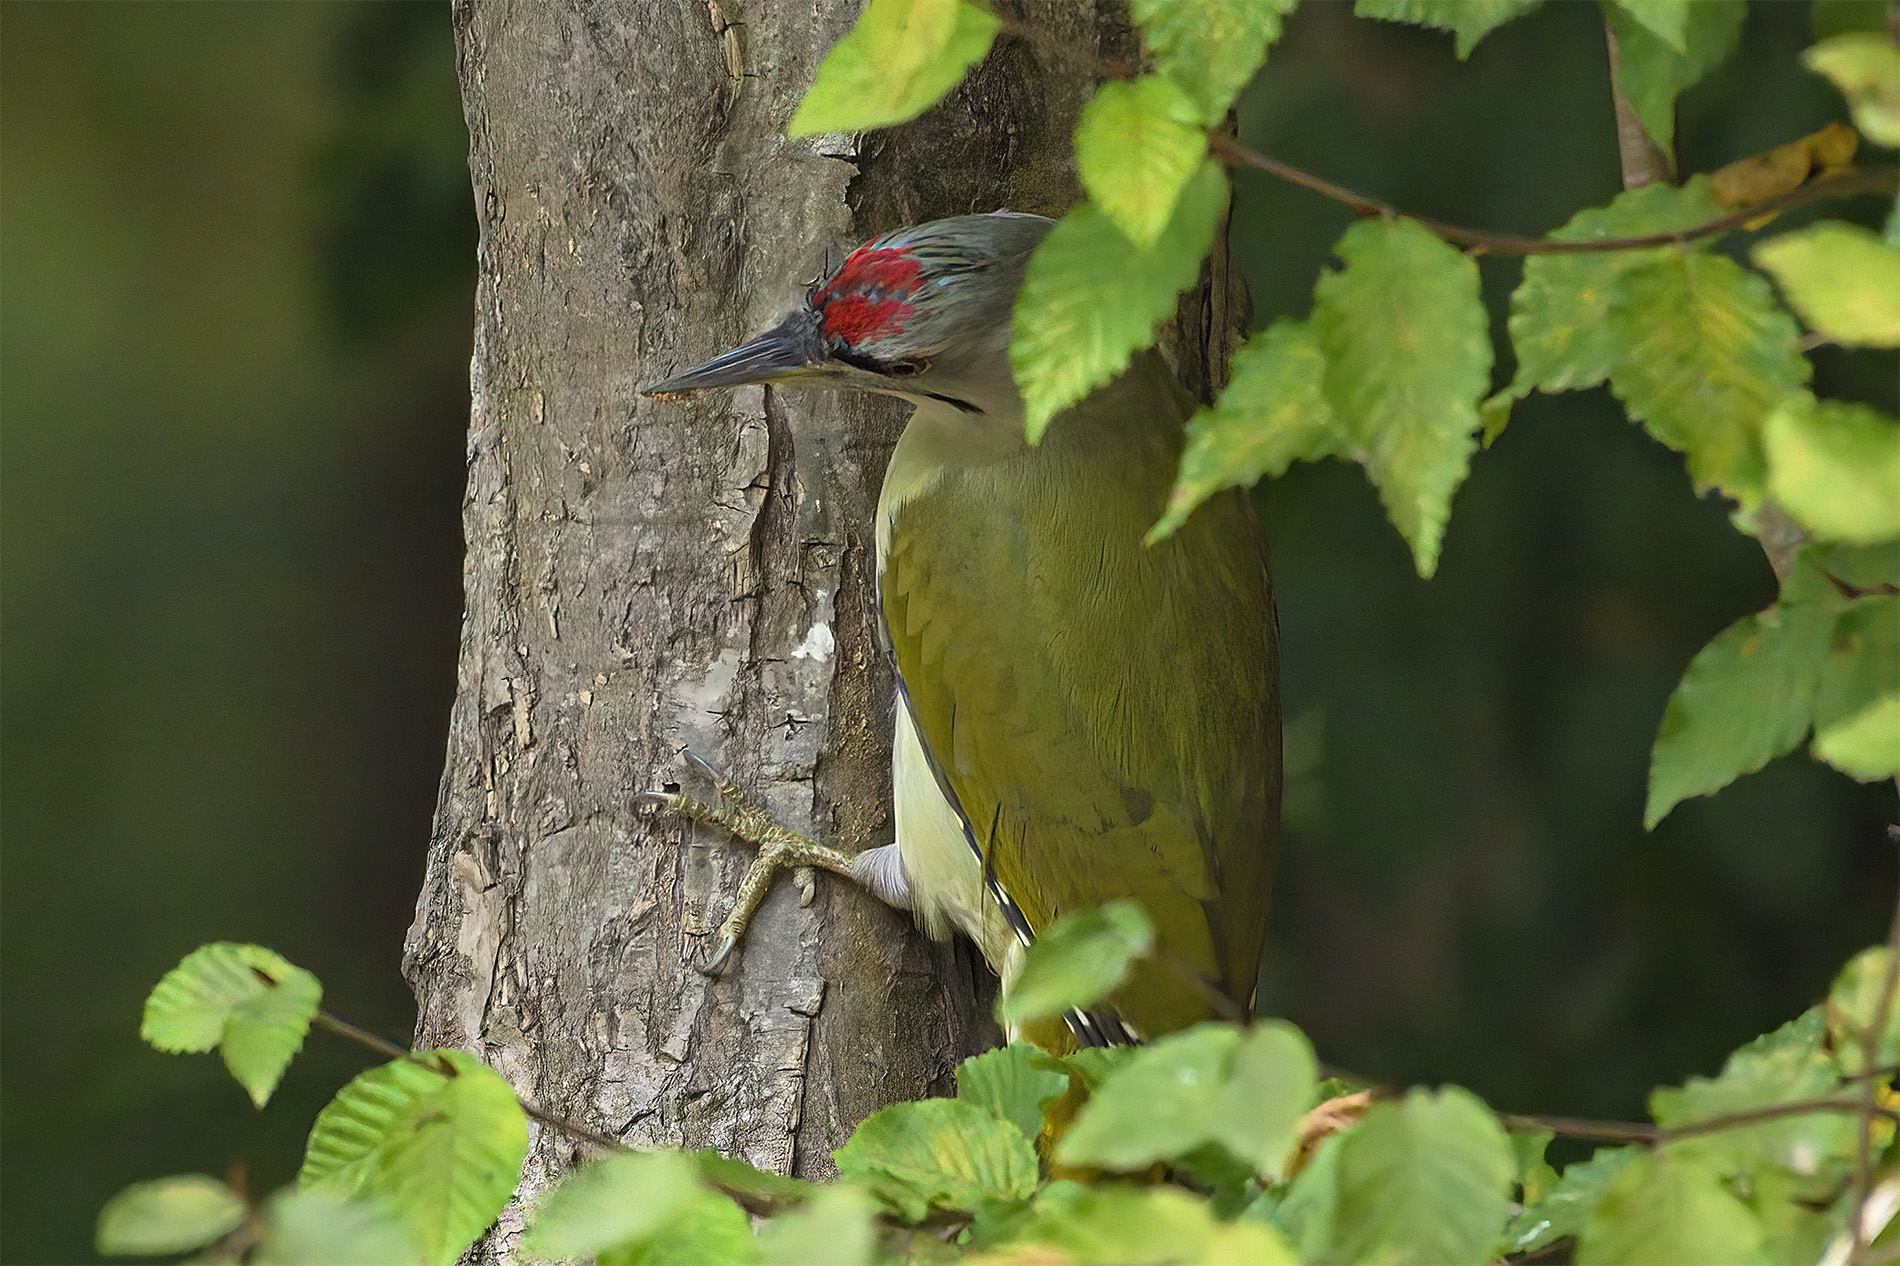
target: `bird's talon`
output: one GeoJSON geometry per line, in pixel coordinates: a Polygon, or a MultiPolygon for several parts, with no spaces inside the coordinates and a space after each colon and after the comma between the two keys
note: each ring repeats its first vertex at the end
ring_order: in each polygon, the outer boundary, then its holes
{"type": "Polygon", "coordinates": [[[800,894],[799,904],[801,908],[809,908],[815,899],[816,889],[815,873],[810,866],[800,866],[795,869],[793,877],[800,894]]]}
{"type": "Polygon", "coordinates": [[[712,957],[703,965],[697,968],[699,974],[710,979],[718,979],[737,945],[737,938],[730,934],[723,936],[719,945],[712,957]]]}
{"type": "Polygon", "coordinates": [[[634,804],[636,808],[649,809],[656,811],[673,811],[681,801],[681,797],[675,793],[650,791],[638,793],[634,796],[634,804]]]}

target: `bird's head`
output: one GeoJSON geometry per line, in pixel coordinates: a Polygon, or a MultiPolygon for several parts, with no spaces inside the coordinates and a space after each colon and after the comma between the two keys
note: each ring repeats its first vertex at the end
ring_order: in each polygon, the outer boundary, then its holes
{"type": "Polygon", "coordinates": [[[703,364],[646,388],[643,394],[663,397],[748,384],[779,383],[895,394],[919,402],[935,398],[971,412],[1007,411],[1016,399],[1008,361],[1011,309],[1029,257],[1052,225],[1045,217],[998,212],[940,220],[888,233],[855,250],[807,294],[805,304],[771,330],[703,364]]]}

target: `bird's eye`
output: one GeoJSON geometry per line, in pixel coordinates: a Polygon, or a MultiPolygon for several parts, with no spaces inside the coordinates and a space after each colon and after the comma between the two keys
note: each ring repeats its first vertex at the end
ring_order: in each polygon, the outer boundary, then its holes
{"type": "Polygon", "coordinates": [[[927,367],[927,362],[919,361],[900,361],[889,364],[885,369],[886,376],[897,378],[906,378],[913,377],[923,372],[927,367]]]}

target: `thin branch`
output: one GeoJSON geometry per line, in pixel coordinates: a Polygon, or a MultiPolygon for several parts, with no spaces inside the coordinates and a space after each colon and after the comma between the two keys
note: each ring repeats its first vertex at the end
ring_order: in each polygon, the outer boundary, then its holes
{"type": "Polygon", "coordinates": [[[1652,1124],[1593,1120],[1567,1117],[1506,1113],[1498,1113],[1500,1119],[1508,1130],[1518,1132],[1548,1131],[1557,1136],[1607,1143],[1654,1145],[1662,1138],[1663,1130],[1652,1124]]]}
{"type": "Polygon", "coordinates": [[[1756,219],[1802,204],[1863,193],[1891,193],[1900,187],[1900,167],[1850,168],[1822,176],[1796,189],[1750,205],[1718,219],[1682,230],[1629,237],[1572,241],[1494,233],[1420,216],[1409,216],[1398,208],[1257,152],[1218,133],[1210,138],[1210,152],[1227,163],[1253,167],[1339,202],[1365,217],[1410,218],[1447,242],[1484,253],[1511,256],[1596,253],[1681,244],[1738,229],[1756,219]]]}
{"type": "Polygon", "coordinates": [[[1622,57],[1607,11],[1604,15],[1604,31],[1608,56],[1620,162],[1625,190],[1670,180],[1671,160],[1649,137],[1633,104],[1622,90],[1619,81],[1622,57]]]}
{"type": "MultiPolygon", "coordinates": [[[[1842,1098],[1814,1098],[1769,1105],[1668,1128],[1646,1123],[1607,1121],[1566,1117],[1503,1113],[1498,1115],[1508,1129],[1521,1132],[1545,1130],[1560,1136],[1607,1143],[1656,1145],[1790,1117],[1826,1113],[1862,1114],[1868,1110],[1862,1100],[1842,1098]]],[[[1872,1114],[1900,1124],[1900,1111],[1876,1105],[1872,1114]]]]}
{"type": "Polygon", "coordinates": [[[340,1019],[328,1012],[319,1010],[312,1021],[316,1026],[370,1048],[392,1059],[413,1059],[414,1052],[407,1048],[340,1019]]]}

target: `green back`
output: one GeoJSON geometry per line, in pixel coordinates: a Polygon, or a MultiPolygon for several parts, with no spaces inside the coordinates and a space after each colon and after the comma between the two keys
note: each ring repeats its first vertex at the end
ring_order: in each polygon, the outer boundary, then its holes
{"type": "MultiPolygon", "coordinates": [[[[1188,400],[1151,353],[1119,380],[1058,419],[1040,447],[1001,462],[949,468],[896,512],[880,577],[882,610],[914,719],[939,776],[952,788],[993,873],[1037,930],[1064,912],[1131,895],[1145,903],[1168,949],[1245,1009],[1251,1000],[1264,938],[1281,775],[1276,631],[1264,545],[1243,494],[1215,496],[1172,538],[1150,549],[1140,539],[1160,514],[1176,464],[1188,400]]],[[[1122,1014],[1146,1034],[1165,1032],[1209,1016],[1211,1008],[1176,973],[1148,965],[1115,997],[1122,1014]]]]}

